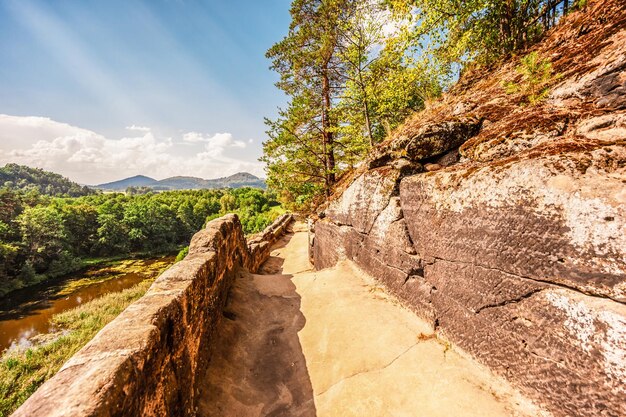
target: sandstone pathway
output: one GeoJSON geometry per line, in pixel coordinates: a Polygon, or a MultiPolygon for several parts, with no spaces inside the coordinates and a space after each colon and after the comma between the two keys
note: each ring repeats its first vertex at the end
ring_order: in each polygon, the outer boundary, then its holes
{"type": "Polygon", "coordinates": [[[444,341],[435,337],[429,326],[386,294],[375,282],[347,261],[329,269],[314,272],[307,259],[307,233],[296,224],[295,232],[284,237],[276,246],[260,274],[242,273],[236,280],[225,311],[211,363],[203,376],[199,416],[429,416],[534,416],[542,414],[506,384],[444,341]]]}

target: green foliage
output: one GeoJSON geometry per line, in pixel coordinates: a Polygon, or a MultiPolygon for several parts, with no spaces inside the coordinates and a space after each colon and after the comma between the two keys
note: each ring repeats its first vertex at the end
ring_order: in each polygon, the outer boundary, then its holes
{"type": "Polygon", "coordinates": [[[519,93],[527,100],[529,104],[534,105],[546,97],[549,91],[547,84],[553,79],[552,63],[547,59],[542,59],[537,52],[532,52],[520,59],[520,65],[517,66],[516,71],[523,77],[519,83],[510,81],[503,84],[508,94],[519,93]]]}
{"type": "Polygon", "coordinates": [[[412,112],[422,109],[426,100],[439,95],[441,91],[437,65],[426,65],[412,56],[407,48],[410,39],[406,22],[394,19],[390,12],[375,2],[355,3],[351,14],[351,18],[341,25],[340,59],[344,63],[343,72],[344,82],[342,96],[338,104],[340,125],[339,130],[339,140],[342,144],[339,151],[349,166],[358,164],[370,148],[382,140],[412,112]],[[390,25],[395,30],[388,34],[390,25]],[[350,156],[345,150],[353,151],[350,156]]]}
{"type": "Polygon", "coordinates": [[[250,188],[229,190],[220,200],[229,202],[222,205],[219,215],[222,215],[231,212],[238,214],[245,234],[250,234],[260,232],[273,222],[279,215],[277,211],[271,209],[278,205],[273,195],[258,189],[250,188]]]}
{"type": "Polygon", "coordinates": [[[187,246],[180,250],[175,259],[175,262],[178,262],[183,260],[187,255],[189,251],[189,246],[187,246]]]}
{"type": "Polygon", "coordinates": [[[294,0],[291,9],[292,22],[287,36],[271,48],[267,54],[281,78],[277,84],[290,98],[287,107],[280,110],[276,120],[266,120],[268,139],[264,144],[264,154],[261,159],[267,166],[268,186],[277,192],[281,201],[289,208],[301,211],[311,211],[324,194],[329,194],[337,176],[359,164],[374,145],[381,141],[412,112],[423,108],[425,99],[436,96],[441,93],[440,75],[436,69],[417,63],[409,48],[409,27],[404,19],[396,19],[380,1],[332,0],[294,0]],[[388,34],[388,26],[398,26],[397,34],[388,34]]]}
{"type": "Polygon", "coordinates": [[[51,262],[58,259],[64,247],[65,239],[65,234],[61,213],[52,206],[36,206],[34,207],[27,207],[18,217],[16,221],[19,225],[22,238],[21,244],[25,249],[26,259],[34,268],[36,272],[44,272],[51,262]]]}
{"type": "Polygon", "coordinates": [[[0,290],[1,294],[54,277],[76,271],[85,265],[84,259],[92,257],[106,257],[137,253],[152,254],[172,251],[189,242],[191,236],[205,225],[207,220],[231,212],[239,213],[245,233],[255,233],[267,226],[276,216],[272,207],[278,204],[274,195],[259,189],[242,188],[231,190],[196,190],[130,195],[118,193],[98,194],[74,198],[56,198],[0,188],[0,290]]]}
{"type": "Polygon", "coordinates": [[[276,85],[292,98],[287,108],[280,111],[277,120],[267,120],[269,140],[264,145],[264,160],[268,166],[268,183],[280,192],[292,193],[292,188],[304,183],[312,183],[315,189],[323,189],[327,195],[336,179],[337,170],[335,133],[339,123],[333,110],[340,93],[343,64],[340,57],[340,30],[339,23],[348,20],[356,0],[294,0],[290,10],[292,21],[287,36],[268,50],[267,55],[272,61],[272,68],[280,74],[280,80],[276,85]],[[282,174],[287,178],[277,178],[282,174]]]}
{"type": "Polygon", "coordinates": [[[138,186],[140,187],[134,186],[130,186],[126,188],[125,193],[129,195],[133,195],[146,194],[154,191],[153,188],[146,186],[138,186]]]}
{"type": "Polygon", "coordinates": [[[76,197],[94,194],[97,192],[85,186],[82,186],[67,179],[58,174],[31,167],[18,165],[12,163],[0,168],[0,187],[5,187],[26,192],[30,191],[34,191],[40,194],[44,194],[53,196],[76,197]]]}
{"type": "Polygon", "coordinates": [[[582,9],[586,7],[588,2],[588,0],[576,0],[575,2],[574,0],[574,5],[573,7],[577,9],[582,9]]]}
{"type": "Polygon", "coordinates": [[[390,5],[397,13],[406,17],[414,22],[413,33],[413,45],[419,53],[428,54],[446,64],[489,64],[516,51],[524,49],[538,40],[546,30],[555,25],[561,15],[567,13],[570,2],[561,0],[471,0],[467,1],[447,0],[389,0],[390,5]]]}

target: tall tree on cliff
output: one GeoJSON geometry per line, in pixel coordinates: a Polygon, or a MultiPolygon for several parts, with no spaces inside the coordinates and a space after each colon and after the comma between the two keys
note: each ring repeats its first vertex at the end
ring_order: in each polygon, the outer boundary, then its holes
{"type": "Polygon", "coordinates": [[[267,52],[267,57],[272,60],[272,68],[280,74],[280,81],[276,84],[291,98],[288,107],[280,112],[277,120],[267,120],[269,140],[265,143],[263,160],[268,164],[268,177],[270,184],[284,182],[282,176],[288,175],[291,188],[279,187],[282,191],[297,193],[315,190],[321,188],[328,194],[336,179],[335,142],[334,136],[338,123],[334,114],[334,105],[341,86],[342,63],[337,56],[339,39],[337,23],[343,20],[353,0],[294,0],[290,11],[292,19],[288,35],[267,52]]]}
{"type": "Polygon", "coordinates": [[[306,203],[315,203],[315,197],[329,194],[338,173],[359,164],[373,145],[379,142],[411,112],[422,108],[425,99],[440,92],[439,84],[422,65],[406,54],[410,42],[409,21],[402,18],[403,30],[389,31],[397,24],[381,0],[294,0],[291,9],[292,20],[288,35],[269,50],[266,56],[272,60],[272,68],[281,75],[277,86],[291,98],[288,106],[280,111],[276,120],[266,120],[269,139],[264,144],[264,156],[260,159],[267,163],[268,185],[281,192],[283,202],[296,204],[299,209],[306,209],[306,203]]]}
{"type": "Polygon", "coordinates": [[[350,11],[348,19],[338,24],[340,36],[339,49],[339,56],[344,65],[342,74],[344,86],[338,106],[340,150],[344,152],[344,161],[350,165],[352,156],[358,163],[372,147],[383,139],[412,112],[422,109],[426,100],[441,94],[439,67],[410,52],[412,23],[407,19],[395,19],[386,6],[379,0],[365,0],[357,3],[350,11]]]}

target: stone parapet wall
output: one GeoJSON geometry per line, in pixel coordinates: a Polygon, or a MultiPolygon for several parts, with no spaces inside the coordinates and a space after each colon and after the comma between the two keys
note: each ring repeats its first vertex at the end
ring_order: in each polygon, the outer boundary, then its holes
{"type": "Polygon", "coordinates": [[[207,227],[194,235],[187,257],[164,272],[153,284],[143,297],[131,305],[103,329],[65,364],[57,374],[43,385],[13,414],[18,417],[25,416],[51,417],[56,416],[194,416],[196,408],[196,371],[206,368],[210,344],[220,342],[213,339],[214,331],[220,320],[228,292],[238,269],[244,267],[254,272],[269,256],[270,248],[285,231],[292,219],[291,214],[284,214],[263,232],[246,241],[237,215],[227,215],[208,223],[207,227]]]}

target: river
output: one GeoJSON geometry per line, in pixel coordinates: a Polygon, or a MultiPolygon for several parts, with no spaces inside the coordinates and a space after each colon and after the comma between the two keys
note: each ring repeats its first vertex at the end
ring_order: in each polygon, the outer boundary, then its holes
{"type": "Polygon", "coordinates": [[[52,316],[80,305],[108,293],[118,292],[131,287],[146,279],[153,278],[162,270],[174,261],[174,256],[150,259],[124,261],[114,266],[94,267],[75,274],[12,292],[0,300],[0,352],[12,347],[19,346],[28,347],[31,343],[30,338],[39,334],[49,333],[54,330],[50,322],[52,316]]]}

